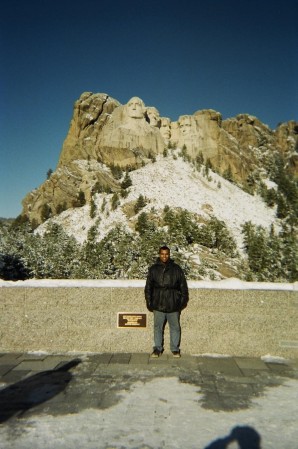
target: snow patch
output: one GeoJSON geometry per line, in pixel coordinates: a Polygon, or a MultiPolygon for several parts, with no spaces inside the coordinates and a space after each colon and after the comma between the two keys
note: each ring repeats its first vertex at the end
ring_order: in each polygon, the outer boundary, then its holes
{"type": "Polygon", "coordinates": [[[285,358],[277,356],[273,356],[268,354],[261,357],[261,360],[267,363],[272,363],[283,364],[287,363],[287,360],[285,358]]]}
{"type": "MultiPolygon", "coordinates": [[[[133,279],[105,279],[101,280],[79,279],[30,279],[22,281],[5,281],[0,278],[0,288],[3,287],[17,288],[21,287],[52,288],[63,288],[67,287],[72,288],[105,288],[109,287],[114,288],[145,288],[145,280],[133,279]]],[[[279,290],[298,291],[298,282],[292,283],[280,283],[258,282],[247,282],[234,278],[227,279],[216,281],[188,281],[188,287],[191,289],[209,289],[232,290],[279,290]]]]}
{"type": "MultiPolygon", "coordinates": [[[[129,220],[123,212],[123,206],[136,201],[141,194],[149,201],[142,211],[149,212],[153,208],[158,211],[162,211],[166,205],[172,208],[178,208],[185,209],[207,220],[214,216],[219,220],[224,221],[237,243],[237,247],[241,250],[243,246],[243,236],[240,229],[244,223],[250,221],[254,224],[262,226],[268,230],[273,223],[277,231],[279,227],[279,222],[276,218],[274,209],[268,207],[260,197],[256,195],[252,196],[241,189],[210,170],[208,180],[203,174],[181,158],[173,159],[172,155],[165,157],[158,155],[155,163],[149,163],[143,167],[130,172],[132,183],[127,198],[120,198],[120,205],[113,211],[111,207],[111,194],[96,194],[97,215],[94,219],[90,219],[90,205],[66,211],[50,220],[62,225],[68,235],[73,235],[81,244],[85,241],[90,227],[96,224],[100,240],[116,225],[120,223],[129,231],[129,220]],[[106,201],[105,212],[100,211],[104,197],[106,201]],[[95,220],[100,218],[99,223],[95,220]]],[[[90,162],[78,160],[74,162],[86,170],[90,162]]],[[[91,161],[101,170],[109,170],[105,165],[91,161]]]]}

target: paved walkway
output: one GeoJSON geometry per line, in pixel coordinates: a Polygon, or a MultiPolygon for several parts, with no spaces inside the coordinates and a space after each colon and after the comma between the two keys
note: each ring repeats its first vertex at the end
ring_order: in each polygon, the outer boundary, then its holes
{"type": "Polygon", "coordinates": [[[298,449],[297,411],[298,397],[298,360],[287,361],[269,358],[211,357],[182,355],[181,359],[174,359],[171,354],[164,353],[159,359],[150,359],[149,354],[64,354],[60,355],[36,354],[10,354],[0,354],[0,448],[78,448],[130,448],[237,449],[298,449]]]}

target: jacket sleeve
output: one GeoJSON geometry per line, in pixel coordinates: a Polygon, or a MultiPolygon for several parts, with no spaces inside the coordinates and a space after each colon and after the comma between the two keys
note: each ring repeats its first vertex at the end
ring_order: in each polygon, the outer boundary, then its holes
{"type": "Polygon", "coordinates": [[[145,299],[147,307],[148,310],[152,312],[153,311],[152,306],[152,298],[153,286],[152,271],[153,270],[149,269],[147,277],[146,282],[144,293],[145,293],[145,299]]]}
{"type": "Polygon", "coordinates": [[[182,269],[180,269],[180,289],[181,295],[182,309],[184,309],[187,305],[189,298],[188,287],[185,275],[182,269]]]}

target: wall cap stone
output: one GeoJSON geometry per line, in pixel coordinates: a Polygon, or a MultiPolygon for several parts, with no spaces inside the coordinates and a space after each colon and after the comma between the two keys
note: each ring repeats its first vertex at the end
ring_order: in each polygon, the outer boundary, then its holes
{"type": "MultiPolygon", "coordinates": [[[[83,288],[129,288],[133,287],[138,288],[144,288],[145,284],[145,280],[134,279],[128,280],[130,279],[97,279],[93,280],[85,279],[30,279],[23,281],[8,281],[0,280],[0,288],[83,288]]],[[[298,282],[290,283],[251,282],[247,282],[234,278],[229,278],[221,281],[188,281],[188,285],[190,289],[238,290],[271,290],[275,291],[279,290],[288,291],[298,291],[298,282]]]]}

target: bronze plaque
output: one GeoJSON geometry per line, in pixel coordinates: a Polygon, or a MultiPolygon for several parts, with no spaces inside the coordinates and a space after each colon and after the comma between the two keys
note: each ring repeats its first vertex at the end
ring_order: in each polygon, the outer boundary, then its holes
{"type": "Polygon", "coordinates": [[[117,327],[120,328],[145,328],[147,325],[147,314],[145,313],[128,313],[124,312],[126,313],[118,313],[117,327]]]}

